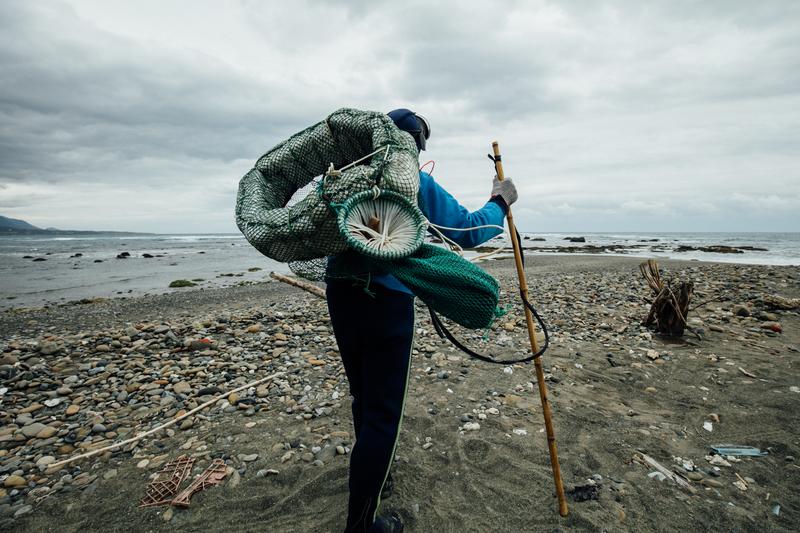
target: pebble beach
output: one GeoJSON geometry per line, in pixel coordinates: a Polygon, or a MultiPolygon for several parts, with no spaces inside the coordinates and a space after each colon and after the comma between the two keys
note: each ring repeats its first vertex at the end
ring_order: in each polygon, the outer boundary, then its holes
{"type": "MultiPolygon", "coordinates": [[[[796,367],[800,349],[800,307],[776,307],[770,297],[800,298],[800,267],[659,260],[665,277],[694,281],[695,293],[688,322],[693,332],[680,339],[662,339],[640,324],[648,312],[649,289],[638,270],[639,258],[585,256],[537,256],[526,263],[531,297],[550,328],[551,346],[543,358],[570,512],[564,519],[558,515],[533,364],[492,365],[473,360],[436,335],[420,301],[409,394],[394,469],[395,493],[381,505],[402,515],[407,531],[795,531],[799,519],[800,387],[796,367]],[[711,450],[721,444],[755,447],[767,454],[756,457],[724,456],[711,450]],[[644,453],[689,483],[689,490],[641,460],[644,453]]],[[[0,323],[0,530],[18,531],[339,531],[344,527],[348,456],[353,440],[348,388],[323,299],[276,281],[254,280],[236,287],[182,289],[163,294],[3,310],[0,323]],[[194,458],[193,474],[200,474],[215,458],[224,460],[228,473],[223,485],[195,494],[188,509],[138,506],[147,484],[164,463],[184,454],[194,458]],[[122,441],[177,417],[220,394],[223,398],[195,415],[138,442],[68,465],[53,467],[59,461],[122,441]],[[276,378],[238,393],[225,393],[273,373],[276,378]]],[[[502,259],[481,264],[502,283],[502,303],[510,309],[486,334],[487,341],[513,354],[525,354],[528,340],[512,260],[502,259]]]]}

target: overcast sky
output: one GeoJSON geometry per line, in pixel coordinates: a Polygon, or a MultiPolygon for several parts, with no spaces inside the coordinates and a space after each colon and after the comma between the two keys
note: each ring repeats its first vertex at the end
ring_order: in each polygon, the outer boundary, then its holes
{"type": "Polygon", "coordinates": [[[420,161],[436,160],[435,178],[471,209],[480,207],[488,198],[493,170],[486,156],[492,140],[500,141],[507,174],[515,180],[521,196],[514,208],[519,228],[526,231],[800,231],[800,1],[525,2],[239,1],[4,1],[0,2],[0,214],[45,227],[165,232],[236,232],[233,215],[237,182],[267,148],[343,106],[383,111],[408,106],[429,118],[433,135],[420,161]]]}

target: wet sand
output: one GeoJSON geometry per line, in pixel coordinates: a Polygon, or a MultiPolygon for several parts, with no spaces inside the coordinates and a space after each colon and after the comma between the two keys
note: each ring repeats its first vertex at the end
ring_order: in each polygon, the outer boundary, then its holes
{"type": "MultiPolygon", "coordinates": [[[[552,330],[552,344],[544,358],[564,481],[568,489],[595,483],[597,499],[570,501],[569,517],[558,516],[532,363],[507,368],[471,360],[434,335],[424,307],[420,306],[410,389],[394,468],[395,494],[381,505],[402,515],[408,531],[795,531],[800,511],[797,423],[800,392],[796,368],[800,323],[797,311],[767,308],[763,296],[800,297],[800,268],[661,261],[668,274],[696,282],[695,304],[714,300],[690,313],[690,323],[701,335],[666,342],[638,324],[646,314],[648,290],[638,271],[639,259],[549,256],[530,258],[527,268],[532,298],[552,330]],[[690,480],[696,492],[691,494],[633,459],[641,451],[690,480]],[[714,444],[750,445],[770,452],[765,457],[722,460],[709,455],[714,444]]],[[[0,489],[0,529],[24,531],[340,531],[345,520],[348,455],[352,434],[347,388],[323,300],[277,282],[247,285],[0,313],[4,396],[0,412],[0,480],[18,473],[25,485],[0,489]],[[189,510],[143,509],[136,506],[157,466],[185,452],[198,458],[196,474],[217,456],[232,467],[227,484],[194,496],[189,510]],[[222,402],[185,427],[143,441],[138,447],[50,472],[43,457],[61,459],[151,427],[198,403],[210,386],[225,391],[278,370],[287,375],[264,388],[222,402]],[[22,432],[36,422],[56,429],[37,436],[22,432]],[[205,338],[210,346],[191,344],[205,338]],[[45,400],[62,399],[51,408],[45,400]]],[[[515,351],[525,351],[528,339],[518,306],[496,324],[488,337],[515,351]]],[[[484,264],[504,286],[503,303],[514,303],[516,274],[510,260],[484,264]]]]}

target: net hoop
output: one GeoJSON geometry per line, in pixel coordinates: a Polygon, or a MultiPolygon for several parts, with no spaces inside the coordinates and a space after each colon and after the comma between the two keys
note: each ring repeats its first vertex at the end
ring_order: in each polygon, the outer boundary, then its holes
{"type": "Polygon", "coordinates": [[[366,256],[381,260],[393,260],[407,257],[416,251],[423,242],[427,225],[424,217],[419,208],[402,195],[391,191],[370,190],[353,195],[343,203],[338,211],[338,225],[348,247],[366,256]]]}

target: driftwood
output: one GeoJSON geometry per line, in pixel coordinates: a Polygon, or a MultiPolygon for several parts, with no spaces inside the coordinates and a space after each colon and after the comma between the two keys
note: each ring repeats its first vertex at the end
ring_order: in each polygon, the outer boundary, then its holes
{"type": "Polygon", "coordinates": [[[325,290],[318,286],[313,284],[302,281],[296,278],[283,275],[275,272],[271,272],[270,275],[273,279],[283,282],[311,293],[323,299],[326,299],[326,295],[325,290]]]}
{"type": "Polygon", "coordinates": [[[687,324],[687,316],[689,309],[689,305],[693,292],[693,282],[687,281],[662,280],[656,261],[651,259],[640,264],[640,271],[647,282],[653,294],[653,300],[648,315],[642,323],[647,327],[655,326],[656,331],[663,336],[674,337],[682,337],[685,329],[690,329],[687,324]]]}
{"type": "Polygon", "coordinates": [[[61,467],[72,462],[94,456],[98,454],[117,449],[142,439],[169,427],[203,409],[230,395],[230,394],[251,388],[281,376],[285,375],[285,372],[277,372],[270,375],[237,388],[220,394],[195,408],[152,429],[139,434],[134,437],[85,453],[54,463],[48,466],[47,472],[54,472],[61,467]]]}
{"type": "Polygon", "coordinates": [[[691,493],[694,494],[698,491],[688,481],[662,465],[653,458],[642,452],[640,452],[634,455],[634,460],[648,466],[654,468],[666,477],[691,493]]]}
{"type": "Polygon", "coordinates": [[[800,308],[800,298],[788,298],[777,295],[764,295],[762,298],[762,304],[766,307],[777,310],[792,310],[800,308]]]}

